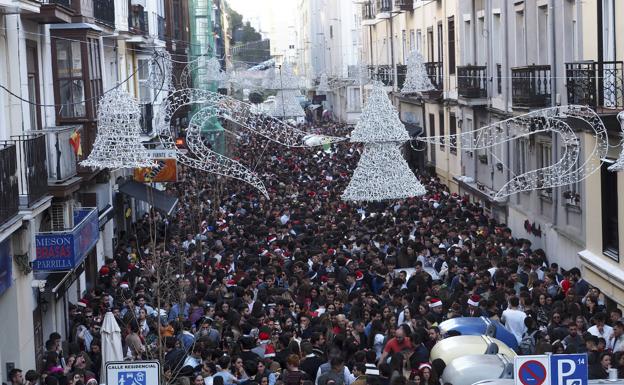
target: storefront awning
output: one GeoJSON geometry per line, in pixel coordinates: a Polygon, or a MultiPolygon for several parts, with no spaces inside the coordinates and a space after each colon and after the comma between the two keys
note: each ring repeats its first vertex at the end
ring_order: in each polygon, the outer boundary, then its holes
{"type": "Polygon", "coordinates": [[[146,185],[133,181],[128,181],[119,187],[120,192],[140,200],[149,204],[168,215],[172,215],[171,214],[178,201],[178,199],[170,196],[161,191],[146,185]]]}

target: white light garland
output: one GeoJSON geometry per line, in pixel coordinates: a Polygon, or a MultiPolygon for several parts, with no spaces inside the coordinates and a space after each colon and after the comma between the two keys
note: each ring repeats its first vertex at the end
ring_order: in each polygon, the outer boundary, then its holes
{"type": "Polygon", "coordinates": [[[360,119],[351,134],[351,142],[361,142],[365,143],[376,142],[386,142],[390,141],[403,142],[409,140],[410,138],[404,124],[399,119],[398,112],[391,102],[381,83],[374,82],[371,92],[362,110],[360,119]]]}
{"type": "Polygon", "coordinates": [[[407,61],[407,72],[405,81],[401,93],[404,94],[409,94],[430,91],[435,89],[430,80],[425,67],[423,58],[419,51],[415,50],[409,54],[407,61]]]}
{"type": "Polygon", "coordinates": [[[224,81],[226,77],[226,73],[221,69],[221,64],[216,57],[212,57],[208,59],[204,69],[200,69],[200,73],[203,78],[208,81],[213,82],[220,82],[224,81]]]}
{"type": "Polygon", "coordinates": [[[385,143],[367,143],[352,177],[342,196],[343,201],[380,201],[402,199],[423,195],[427,192],[414,174],[401,154],[400,143],[392,142],[385,143]]]}
{"type": "MultiPolygon", "coordinates": [[[[608,170],[615,172],[617,172],[624,171],[624,140],[622,144],[623,147],[618,158],[615,163],[608,167],[608,170]]],[[[622,133],[624,136],[624,111],[621,111],[617,116],[617,120],[619,121],[621,128],[622,133]]]]}
{"type": "Polygon", "coordinates": [[[330,90],[328,82],[328,78],[326,73],[323,73],[320,77],[319,81],[319,85],[317,87],[316,91],[318,92],[327,93],[325,92],[330,92],[330,90]]]}
{"type": "Polygon", "coordinates": [[[272,88],[276,90],[298,90],[300,87],[300,79],[296,76],[292,67],[288,62],[284,62],[281,67],[277,69],[273,83],[272,88]]]}
{"type": "Polygon", "coordinates": [[[154,167],[155,163],[151,161],[148,152],[142,144],[140,138],[140,122],[141,114],[138,101],[119,87],[107,93],[100,99],[98,113],[98,132],[91,152],[87,159],[79,163],[83,166],[102,169],[107,168],[123,168],[154,167]]]}

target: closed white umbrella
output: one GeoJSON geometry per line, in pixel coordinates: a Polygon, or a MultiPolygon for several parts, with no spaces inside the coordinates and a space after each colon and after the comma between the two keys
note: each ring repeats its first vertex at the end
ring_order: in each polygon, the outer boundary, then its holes
{"type": "Polygon", "coordinates": [[[102,345],[102,357],[101,382],[105,382],[106,370],[106,363],[114,361],[123,361],[124,356],[123,352],[121,336],[121,330],[112,312],[106,312],[101,329],[102,345]]]}

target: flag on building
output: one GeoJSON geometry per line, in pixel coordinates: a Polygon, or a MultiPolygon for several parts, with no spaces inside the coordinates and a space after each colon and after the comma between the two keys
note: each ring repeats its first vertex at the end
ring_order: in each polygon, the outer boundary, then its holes
{"type": "Polygon", "coordinates": [[[81,136],[79,131],[75,130],[73,133],[70,137],[69,142],[73,149],[75,154],[78,156],[82,156],[81,136]]]}

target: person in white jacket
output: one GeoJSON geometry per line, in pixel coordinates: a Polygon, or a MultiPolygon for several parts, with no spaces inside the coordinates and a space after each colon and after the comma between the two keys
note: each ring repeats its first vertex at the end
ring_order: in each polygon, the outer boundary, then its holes
{"type": "Polygon", "coordinates": [[[504,311],[503,311],[501,320],[507,330],[511,332],[516,338],[519,344],[521,341],[523,336],[526,331],[526,327],[524,321],[526,317],[526,313],[518,309],[519,305],[519,301],[518,297],[514,296],[509,298],[508,303],[508,308],[504,311]]]}

